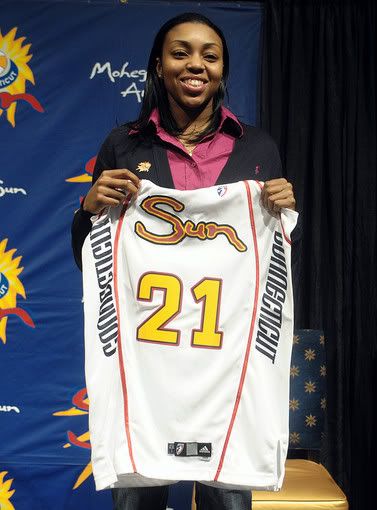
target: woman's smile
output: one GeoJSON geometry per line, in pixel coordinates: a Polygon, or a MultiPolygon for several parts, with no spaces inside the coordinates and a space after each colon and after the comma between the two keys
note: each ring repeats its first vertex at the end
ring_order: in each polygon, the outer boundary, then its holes
{"type": "Polygon", "coordinates": [[[196,94],[200,94],[204,92],[206,88],[206,83],[207,85],[208,81],[200,78],[192,77],[185,77],[180,79],[180,81],[182,85],[187,92],[192,92],[196,94]]]}

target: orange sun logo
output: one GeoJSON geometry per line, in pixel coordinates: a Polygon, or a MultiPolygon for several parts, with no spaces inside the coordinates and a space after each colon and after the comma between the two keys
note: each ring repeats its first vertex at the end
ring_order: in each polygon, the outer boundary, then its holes
{"type": "MultiPolygon", "coordinates": [[[[53,413],[54,416],[70,416],[87,415],[89,410],[89,402],[86,388],[83,388],[74,395],[72,399],[73,408],[53,413]]],[[[89,433],[88,431],[78,436],[73,431],[67,431],[68,443],[64,444],[63,448],[69,448],[72,446],[88,449],[92,449],[89,440],[89,433]]],[[[77,489],[92,473],[92,466],[90,461],[80,475],[74,484],[73,489],[77,489]]]]}
{"type": "Polygon", "coordinates": [[[66,179],[67,182],[84,183],[88,183],[92,182],[92,178],[95,165],[96,164],[97,156],[93,157],[85,163],[85,172],[82,174],[72,177],[66,179]]]}
{"type": "MultiPolygon", "coordinates": [[[[96,162],[98,156],[94,156],[86,162],[85,167],[85,172],[79,175],[72,177],[66,179],[66,182],[81,183],[91,183],[96,162]]],[[[80,195],[80,203],[81,203],[84,197],[80,195]]]]}
{"type": "Polygon", "coordinates": [[[32,56],[29,52],[31,44],[22,45],[26,37],[16,38],[17,27],[15,27],[3,36],[0,30],[0,117],[6,111],[7,121],[15,128],[15,114],[18,101],[22,101],[27,103],[37,111],[43,112],[44,110],[40,103],[32,94],[26,93],[26,82],[29,81],[34,85],[35,83],[33,74],[28,64],[32,56]]]}
{"type": "Polygon", "coordinates": [[[15,508],[10,501],[11,496],[12,497],[16,490],[10,490],[13,480],[14,479],[9,479],[4,482],[4,479],[7,474],[7,471],[0,472],[0,510],[15,510],[15,508]]]}
{"type": "Polygon", "coordinates": [[[17,305],[17,295],[20,295],[24,298],[26,298],[25,290],[23,285],[18,277],[24,268],[20,266],[22,256],[13,257],[17,249],[6,251],[7,239],[0,241],[0,339],[5,345],[6,341],[6,329],[8,317],[13,314],[18,317],[27,325],[34,328],[35,326],[33,321],[28,313],[17,305]]]}

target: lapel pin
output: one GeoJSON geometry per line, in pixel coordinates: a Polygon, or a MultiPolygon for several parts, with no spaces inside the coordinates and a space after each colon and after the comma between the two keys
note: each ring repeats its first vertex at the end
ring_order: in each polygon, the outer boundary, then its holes
{"type": "Polygon", "coordinates": [[[144,161],[139,163],[136,169],[137,170],[140,172],[149,172],[150,166],[151,168],[151,163],[147,161],[144,161]]]}

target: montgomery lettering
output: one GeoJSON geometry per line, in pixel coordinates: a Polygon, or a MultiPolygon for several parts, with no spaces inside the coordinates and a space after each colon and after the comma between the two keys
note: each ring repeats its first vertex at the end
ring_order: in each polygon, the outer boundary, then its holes
{"type": "Polygon", "coordinates": [[[283,242],[283,235],[279,232],[275,230],[273,244],[266,285],[262,296],[260,312],[258,320],[258,327],[256,339],[256,349],[274,364],[280,337],[283,315],[283,306],[286,298],[286,294],[288,283],[288,277],[283,242]]]}
{"type": "Polygon", "coordinates": [[[107,217],[104,220],[93,226],[92,230],[90,234],[91,246],[95,263],[95,267],[99,292],[100,305],[97,326],[98,333],[105,356],[110,357],[117,351],[118,327],[117,315],[114,301],[113,290],[112,253],[112,247],[110,223],[107,217]]]}

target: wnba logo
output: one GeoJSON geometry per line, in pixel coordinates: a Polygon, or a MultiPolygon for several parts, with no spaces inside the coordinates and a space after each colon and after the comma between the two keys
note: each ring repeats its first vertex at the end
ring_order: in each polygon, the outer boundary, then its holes
{"type": "Polygon", "coordinates": [[[221,186],[217,188],[217,193],[219,197],[223,197],[226,194],[227,190],[227,186],[225,185],[223,186],[221,186]]]}

